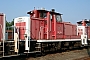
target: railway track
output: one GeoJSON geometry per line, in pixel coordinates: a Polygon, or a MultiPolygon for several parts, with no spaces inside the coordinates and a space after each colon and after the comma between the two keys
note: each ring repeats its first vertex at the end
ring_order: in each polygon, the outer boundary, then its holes
{"type": "Polygon", "coordinates": [[[84,58],[74,59],[77,60],[90,60],[90,57],[82,57],[84,58]]]}
{"type": "MultiPolygon", "coordinates": [[[[39,56],[35,58],[34,55],[35,54],[30,54],[28,58],[26,55],[15,57],[3,58],[3,60],[8,60],[6,59],[11,60],[74,60],[81,59],[85,57],[86,59],[88,56],[87,49],[85,48],[83,49],[78,49],[80,50],[74,49],[70,51],[69,50],[65,51],[59,51],[51,53],[46,54],[48,55],[43,56],[39,56]]],[[[0,58],[0,60],[1,60],[1,59],[0,58]]]]}

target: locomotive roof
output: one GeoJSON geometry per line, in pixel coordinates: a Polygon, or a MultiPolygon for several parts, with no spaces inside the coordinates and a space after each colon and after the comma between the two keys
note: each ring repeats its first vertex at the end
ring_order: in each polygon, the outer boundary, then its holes
{"type": "Polygon", "coordinates": [[[52,13],[59,15],[64,15],[56,12],[50,11],[51,14],[54,14],[52,13]]]}
{"type": "MultiPolygon", "coordinates": [[[[82,24],[82,21],[80,21],[76,23],[81,24],[82,24]]],[[[90,23],[90,21],[87,21],[83,20],[87,23],[90,23]]]]}
{"type": "MultiPolygon", "coordinates": [[[[64,15],[53,11],[44,10],[40,9],[36,11],[40,11],[49,12],[52,14],[62,15],[64,15]]],[[[30,12],[32,11],[28,12],[26,13],[28,14],[32,13],[30,12]]]]}

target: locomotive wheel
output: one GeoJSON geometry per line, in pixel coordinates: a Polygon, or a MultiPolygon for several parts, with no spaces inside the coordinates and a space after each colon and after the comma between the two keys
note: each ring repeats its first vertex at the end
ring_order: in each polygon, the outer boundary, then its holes
{"type": "Polygon", "coordinates": [[[87,48],[87,52],[90,58],[90,44],[87,48]]]}
{"type": "Polygon", "coordinates": [[[69,44],[69,49],[72,50],[73,48],[73,43],[71,41],[69,44]]]}

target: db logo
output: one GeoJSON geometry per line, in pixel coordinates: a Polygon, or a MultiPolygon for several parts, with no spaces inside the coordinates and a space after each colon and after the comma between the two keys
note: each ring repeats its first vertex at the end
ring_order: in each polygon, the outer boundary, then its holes
{"type": "Polygon", "coordinates": [[[60,31],[57,32],[58,34],[62,34],[62,32],[60,31]]]}

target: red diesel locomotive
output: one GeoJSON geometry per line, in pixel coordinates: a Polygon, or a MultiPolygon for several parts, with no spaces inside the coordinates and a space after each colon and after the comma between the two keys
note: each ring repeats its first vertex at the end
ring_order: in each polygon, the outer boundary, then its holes
{"type": "Polygon", "coordinates": [[[84,46],[88,44],[89,43],[90,35],[90,21],[84,20],[77,22],[77,24],[76,25],[69,22],[65,22],[63,21],[61,16],[62,14],[55,12],[55,10],[53,9],[50,11],[43,9],[35,9],[27,13],[28,15],[29,13],[30,17],[22,16],[24,17],[18,17],[14,19],[14,24],[15,28],[14,31],[15,29],[14,33],[15,47],[15,52],[20,53],[39,53],[37,52],[43,53],[52,51],[56,51],[62,49],[70,49],[74,48],[81,47],[81,45],[85,45],[84,46]]]}

